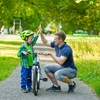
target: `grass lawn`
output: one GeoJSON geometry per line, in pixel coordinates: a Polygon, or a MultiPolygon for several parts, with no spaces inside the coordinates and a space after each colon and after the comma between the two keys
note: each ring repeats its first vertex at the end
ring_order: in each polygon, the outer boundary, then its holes
{"type": "Polygon", "coordinates": [[[0,69],[0,81],[1,81],[7,78],[12,72],[16,67],[17,65],[18,67],[19,62],[19,58],[17,58],[17,53],[18,49],[22,42],[20,41],[22,40],[8,39],[0,39],[0,66],[1,64],[0,69]]]}
{"type": "Polygon", "coordinates": [[[70,44],[73,49],[74,57],[76,65],[78,68],[78,75],[79,79],[83,81],[89,85],[89,86],[93,88],[93,89],[96,93],[96,94],[100,96],[100,48],[99,50],[100,46],[100,37],[85,37],[83,38],[79,37],[81,38],[71,39],[67,40],[68,44],[70,44]]]}
{"type": "MultiPolygon", "coordinates": [[[[67,38],[67,40],[66,40],[68,44],[72,47],[75,61],[75,63],[78,69],[78,78],[86,83],[91,87],[92,87],[94,91],[95,91],[98,96],[100,96],[100,38],[98,37],[78,37],[80,38],[74,37],[76,38],[67,38]]],[[[3,66],[0,66],[0,81],[4,80],[5,79],[9,76],[19,63],[19,58],[17,58],[17,53],[18,49],[22,42],[20,39],[0,39],[0,64],[3,66]]]]}
{"type": "Polygon", "coordinates": [[[0,66],[1,64],[0,69],[0,81],[1,81],[8,77],[16,67],[17,66],[18,66],[19,61],[20,60],[14,57],[0,56],[0,66]]]}

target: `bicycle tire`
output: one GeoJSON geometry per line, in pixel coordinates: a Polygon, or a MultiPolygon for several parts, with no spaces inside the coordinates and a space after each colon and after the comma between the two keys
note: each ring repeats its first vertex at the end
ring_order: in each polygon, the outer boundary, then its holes
{"type": "MultiPolygon", "coordinates": [[[[37,77],[38,77],[38,81],[37,81],[37,88],[40,89],[40,73],[39,72],[37,77]]],[[[40,66],[38,65],[38,68],[40,68],[40,66]]],[[[40,69],[39,69],[40,70],[40,69]]]]}
{"type": "Polygon", "coordinates": [[[38,73],[36,67],[34,65],[33,74],[33,92],[36,97],[38,93],[38,73]]]}

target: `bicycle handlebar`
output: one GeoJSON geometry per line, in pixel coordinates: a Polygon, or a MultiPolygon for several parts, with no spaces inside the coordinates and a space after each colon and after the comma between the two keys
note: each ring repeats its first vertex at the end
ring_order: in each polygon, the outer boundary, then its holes
{"type": "Polygon", "coordinates": [[[39,53],[35,52],[34,54],[44,55],[43,54],[43,52],[37,52],[39,53]]]}
{"type": "Polygon", "coordinates": [[[39,53],[34,53],[35,55],[39,54],[40,55],[48,55],[50,54],[46,54],[42,52],[37,52],[39,53]]]}
{"type": "MultiPolygon", "coordinates": [[[[36,54],[41,55],[46,55],[42,52],[34,52],[33,55],[38,55],[36,54]]],[[[26,53],[31,54],[31,52],[29,51],[26,53]]]]}

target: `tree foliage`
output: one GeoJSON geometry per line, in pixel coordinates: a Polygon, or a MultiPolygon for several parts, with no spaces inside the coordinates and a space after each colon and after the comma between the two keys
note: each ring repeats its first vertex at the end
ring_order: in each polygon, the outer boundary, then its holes
{"type": "Polygon", "coordinates": [[[16,18],[21,18],[22,22],[22,25],[24,29],[31,29],[36,30],[41,22],[44,29],[44,26],[45,28],[47,24],[52,22],[54,26],[58,27],[58,26],[60,22],[62,26],[62,30],[63,30],[68,33],[73,32],[74,32],[79,29],[81,30],[92,31],[92,30],[98,32],[100,31],[99,26],[100,28],[100,0],[1,0],[0,3],[0,10],[1,14],[0,19],[0,26],[4,24],[5,25],[12,26],[13,24],[13,19],[16,18]]]}

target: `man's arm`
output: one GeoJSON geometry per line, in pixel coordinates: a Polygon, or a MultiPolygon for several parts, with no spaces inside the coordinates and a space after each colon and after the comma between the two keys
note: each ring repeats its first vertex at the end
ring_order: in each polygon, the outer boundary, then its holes
{"type": "Polygon", "coordinates": [[[62,56],[58,57],[53,54],[50,52],[47,51],[43,53],[46,55],[50,55],[56,63],[60,64],[60,65],[64,63],[67,59],[66,57],[62,56]]]}
{"type": "Polygon", "coordinates": [[[42,28],[40,28],[38,32],[40,35],[42,41],[44,45],[49,46],[50,46],[50,42],[48,41],[47,40],[43,34],[42,32],[42,28]]]}
{"type": "Polygon", "coordinates": [[[46,46],[50,46],[50,42],[48,41],[47,40],[44,36],[43,33],[40,33],[40,36],[42,41],[46,46]]]}
{"type": "Polygon", "coordinates": [[[67,58],[63,56],[59,57],[56,56],[52,54],[49,55],[54,59],[55,62],[61,65],[62,64],[67,60],[67,58]]]}

